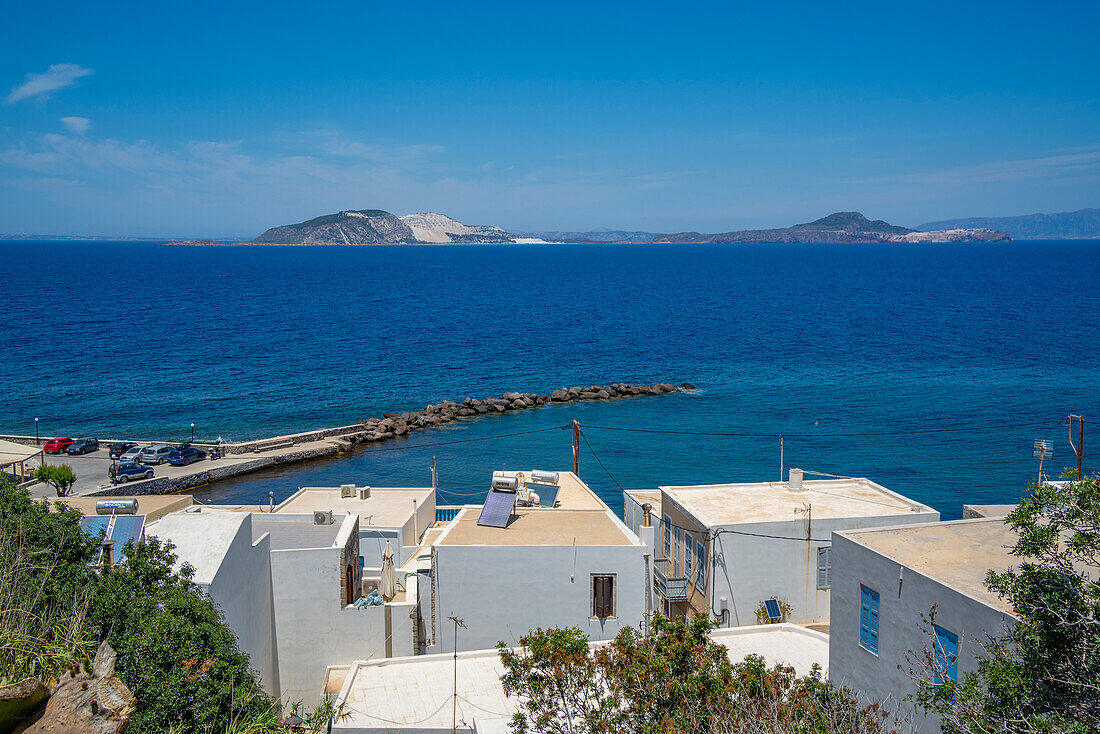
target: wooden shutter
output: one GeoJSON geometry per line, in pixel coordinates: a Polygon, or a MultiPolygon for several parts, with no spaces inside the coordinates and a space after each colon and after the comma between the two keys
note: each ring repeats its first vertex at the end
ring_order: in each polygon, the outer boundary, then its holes
{"type": "Polygon", "coordinates": [[[613,608],[614,582],[614,576],[602,575],[593,577],[593,616],[599,618],[604,618],[612,616],[613,608]]]}
{"type": "Polygon", "coordinates": [[[817,589],[822,590],[826,590],[830,588],[831,578],[830,580],[831,564],[831,547],[818,548],[817,579],[817,589]]]}

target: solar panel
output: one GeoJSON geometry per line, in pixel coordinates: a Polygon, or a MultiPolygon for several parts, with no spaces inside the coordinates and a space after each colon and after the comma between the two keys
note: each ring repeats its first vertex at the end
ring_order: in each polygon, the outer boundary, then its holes
{"type": "Polygon", "coordinates": [[[108,530],[111,516],[88,516],[81,519],[79,524],[82,530],[91,537],[97,540],[102,539],[108,530]]]}
{"type": "Polygon", "coordinates": [[[141,540],[145,520],[145,516],[141,515],[133,516],[116,516],[111,537],[115,544],[116,556],[120,556],[125,543],[132,540],[136,543],[141,540]]]}
{"type": "Polygon", "coordinates": [[[477,522],[478,525],[505,528],[509,522],[516,499],[516,492],[491,489],[487,496],[477,522]]]}
{"type": "Polygon", "coordinates": [[[772,598],[764,601],[766,611],[771,621],[778,621],[782,619],[782,614],[777,599],[772,598]]]}
{"type": "Polygon", "coordinates": [[[555,484],[527,483],[526,488],[538,494],[540,499],[540,506],[550,508],[554,506],[557,497],[560,490],[560,486],[555,484]]]}

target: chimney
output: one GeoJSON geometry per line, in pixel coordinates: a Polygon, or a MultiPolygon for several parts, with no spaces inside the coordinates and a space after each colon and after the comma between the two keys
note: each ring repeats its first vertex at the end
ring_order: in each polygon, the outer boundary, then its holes
{"type": "Polygon", "coordinates": [[[651,518],[652,506],[649,502],[642,505],[643,514],[643,518],[642,527],[651,527],[651,518]]]}
{"type": "Polygon", "coordinates": [[[793,492],[799,492],[803,491],[803,470],[796,468],[791,468],[789,474],[789,490],[793,492]]]}

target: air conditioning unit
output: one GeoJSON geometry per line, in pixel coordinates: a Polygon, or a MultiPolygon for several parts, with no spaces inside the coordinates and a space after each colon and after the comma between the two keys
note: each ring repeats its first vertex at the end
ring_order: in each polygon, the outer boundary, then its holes
{"type": "Polygon", "coordinates": [[[354,484],[344,484],[340,486],[340,494],[341,498],[354,498],[356,493],[356,488],[354,484]]]}
{"type": "Polygon", "coordinates": [[[334,521],[333,513],[331,510],[323,511],[318,510],[313,513],[314,525],[331,525],[334,521]]]}
{"type": "Polygon", "coordinates": [[[358,496],[360,500],[365,500],[371,497],[371,490],[370,486],[364,486],[358,488],[358,496]]]}

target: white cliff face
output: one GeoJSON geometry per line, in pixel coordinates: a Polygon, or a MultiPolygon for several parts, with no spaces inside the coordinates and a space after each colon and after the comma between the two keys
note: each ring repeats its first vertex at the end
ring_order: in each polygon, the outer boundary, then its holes
{"type": "Polygon", "coordinates": [[[966,229],[956,229],[926,232],[915,231],[900,235],[893,235],[889,237],[889,241],[898,242],[986,242],[1011,241],[1010,237],[1002,232],[986,228],[970,228],[966,229]]]}
{"type": "Polygon", "coordinates": [[[514,237],[498,227],[466,225],[448,216],[436,213],[417,213],[400,217],[401,221],[413,231],[415,238],[423,242],[436,243],[465,242],[470,243],[482,242],[489,243],[511,243],[515,241],[514,237]]]}

